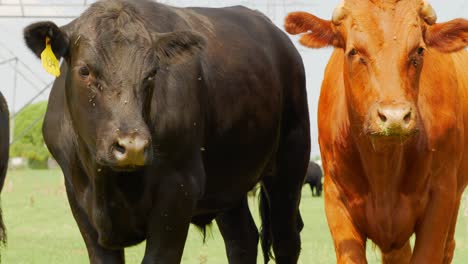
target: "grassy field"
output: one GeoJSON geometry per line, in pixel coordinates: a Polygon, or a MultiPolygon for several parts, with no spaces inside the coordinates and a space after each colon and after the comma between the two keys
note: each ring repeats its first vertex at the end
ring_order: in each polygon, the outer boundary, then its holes
{"type": "MultiPolygon", "coordinates": [[[[49,264],[60,263],[72,264],[77,263],[88,263],[87,252],[69,208],[60,170],[41,171],[19,170],[9,172],[2,197],[3,210],[8,232],[9,239],[7,248],[2,249],[2,263],[26,264],[45,263],[49,264]]],[[[335,258],[333,246],[326,222],[322,198],[312,198],[308,188],[304,188],[301,209],[305,224],[302,234],[302,249],[300,263],[306,264],[313,263],[335,263],[335,258]]],[[[203,263],[218,264],[227,263],[223,243],[215,223],[208,235],[207,243],[203,245],[201,235],[195,228],[191,228],[186,245],[182,263],[199,264],[203,263]]],[[[468,263],[468,206],[466,197],[460,211],[456,234],[457,246],[453,263],[459,264],[468,263]]],[[[126,257],[127,263],[141,263],[145,245],[140,245],[126,250],[126,257]]],[[[380,263],[380,253],[369,244],[367,255],[370,263],[380,263]]],[[[257,201],[251,200],[251,208],[258,224],[257,201]]],[[[260,254],[257,263],[264,263],[260,254]]]]}

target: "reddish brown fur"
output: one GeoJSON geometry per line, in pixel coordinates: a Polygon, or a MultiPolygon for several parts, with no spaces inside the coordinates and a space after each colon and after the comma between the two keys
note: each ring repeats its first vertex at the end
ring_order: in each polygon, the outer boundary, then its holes
{"type": "Polygon", "coordinates": [[[428,44],[442,52],[455,52],[464,49],[468,44],[468,21],[464,19],[457,19],[444,23],[442,23],[431,26],[427,32],[425,37],[428,44]]]}
{"type": "Polygon", "coordinates": [[[289,14],[285,20],[285,28],[288,33],[293,34],[298,34],[308,32],[308,33],[302,35],[299,41],[302,45],[307,46],[313,48],[319,48],[338,44],[337,40],[338,40],[332,28],[331,22],[319,18],[305,12],[295,12],[289,14]]]}
{"type": "Polygon", "coordinates": [[[323,81],[318,110],[319,139],[325,175],[324,192],[327,219],[334,242],[338,263],[366,263],[365,249],[366,239],[370,239],[383,251],[383,263],[451,263],[455,246],[454,233],[461,196],[468,183],[468,73],[468,53],[464,49],[467,44],[468,20],[458,19],[444,23],[428,25],[419,13],[422,5],[422,0],[380,1],[358,0],[345,0],[345,16],[341,22],[335,24],[305,13],[292,13],[286,20],[286,30],[292,34],[305,33],[306,39],[302,43],[310,47],[323,47],[331,44],[336,48],[329,61],[323,81]],[[379,124],[373,115],[374,108],[396,102],[411,105],[411,120],[416,123],[417,134],[408,134],[370,136],[369,131],[379,130],[379,124]],[[413,253],[408,242],[411,234],[417,234],[413,253]]]}

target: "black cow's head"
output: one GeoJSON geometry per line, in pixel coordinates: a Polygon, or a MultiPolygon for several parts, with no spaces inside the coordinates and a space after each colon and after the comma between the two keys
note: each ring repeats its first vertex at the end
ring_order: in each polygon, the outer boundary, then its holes
{"type": "Polygon", "coordinates": [[[107,7],[95,4],[79,18],[66,26],[60,28],[52,22],[38,22],[25,28],[24,35],[27,46],[39,57],[45,46],[46,36],[50,39],[52,49],[57,59],[64,58],[68,67],[66,74],[66,92],[68,106],[75,129],[79,137],[99,164],[118,170],[127,170],[146,165],[152,160],[152,142],[150,132],[144,117],[148,111],[155,82],[155,76],[161,66],[177,63],[190,58],[204,47],[204,38],[194,32],[186,31],[167,33],[156,33],[148,29],[147,24],[131,6],[107,7]]]}

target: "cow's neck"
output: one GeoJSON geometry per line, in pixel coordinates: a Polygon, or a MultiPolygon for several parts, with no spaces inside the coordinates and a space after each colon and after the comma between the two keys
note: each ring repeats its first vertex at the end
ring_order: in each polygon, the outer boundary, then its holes
{"type": "Polygon", "coordinates": [[[143,215],[148,211],[143,207],[148,205],[143,205],[139,202],[145,199],[141,198],[147,193],[144,178],[144,172],[139,171],[131,172],[117,172],[113,171],[108,168],[100,166],[93,160],[91,155],[85,155],[83,150],[80,154],[81,169],[87,178],[87,185],[81,185],[79,192],[83,195],[79,201],[81,206],[87,213],[91,220],[94,227],[100,232],[109,233],[113,233],[119,230],[124,233],[129,232],[131,233],[141,229],[144,223],[135,219],[144,219],[143,215]]]}
{"type": "Polygon", "coordinates": [[[80,147],[78,153],[78,158],[80,162],[80,166],[82,171],[85,175],[82,176],[86,178],[86,184],[81,186],[82,190],[79,191],[87,194],[92,196],[84,200],[89,202],[93,202],[96,204],[89,204],[85,206],[90,209],[96,206],[100,207],[104,207],[109,199],[111,199],[112,193],[110,193],[109,186],[114,187],[115,183],[111,180],[111,173],[106,169],[98,165],[94,157],[90,151],[86,147],[85,143],[80,139],[78,140],[80,147]]]}
{"type": "Polygon", "coordinates": [[[377,207],[380,203],[384,204],[390,201],[398,201],[399,195],[420,190],[424,181],[421,177],[427,174],[428,168],[417,167],[424,163],[418,162],[418,159],[427,158],[424,154],[426,147],[425,142],[419,135],[405,141],[390,142],[380,139],[376,139],[372,140],[364,136],[357,140],[361,141],[357,145],[361,158],[363,174],[368,184],[369,194],[377,207]]]}
{"type": "Polygon", "coordinates": [[[363,168],[365,176],[367,180],[371,195],[378,194],[375,198],[377,203],[383,203],[388,202],[388,199],[393,200],[393,196],[397,194],[403,176],[407,166],[405,158],[405,146],[384,147],[386,150],[376,151],[373,149],[381,146],[375,146],[375,142],[369,142],[366,144],[360,144],[360,151],[363,163],[363,168]],[[378,199],[379,196],[382,199],[378,199]]]}

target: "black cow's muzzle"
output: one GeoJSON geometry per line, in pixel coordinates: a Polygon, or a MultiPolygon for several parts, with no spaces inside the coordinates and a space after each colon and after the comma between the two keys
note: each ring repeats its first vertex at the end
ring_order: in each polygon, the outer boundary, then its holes
{"type": "Polygon", "coordinates": [[[125,135],[118,135],[116,139],[110,145],[105,159],[99,159],[99,163],[109,167],[113,170],[120,171],[131,171],[149,165],[152,161],[153,156],[152,153],[152,146],[150,137],[143,134],[132,133],[125,135]]]}

